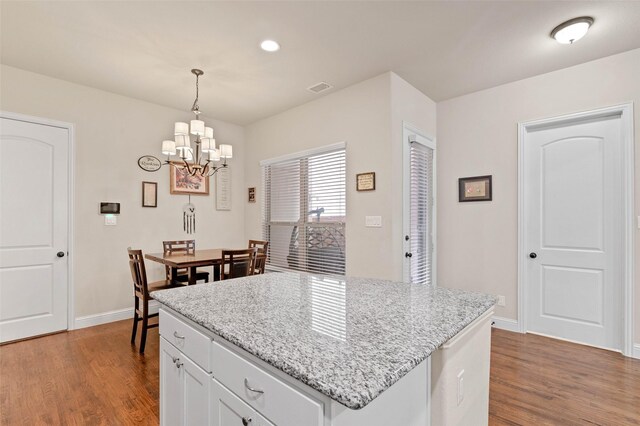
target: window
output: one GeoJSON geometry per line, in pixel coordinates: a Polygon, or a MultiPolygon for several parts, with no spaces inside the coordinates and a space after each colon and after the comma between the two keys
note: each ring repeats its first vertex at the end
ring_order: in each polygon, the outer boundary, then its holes
{"type": "Polygon", "coordinates": [[[433,252],[432,236],[433,232],[433,171],[434,149],[416,141],[411,142],[409,156],[410,185],[409,189],[410,205],[410,228],[409,232],[410,240],[410,251],[413,255],[410,259],[410,283],[432,284],[433,280],[432,274],[433,252]]]}
{"type": "Polygon", "coordinates": [[[263,238],[269,242],[268,264],[272,267],[331,274],[345,274],[346,175],[346,153],[342,143],[339,148],[333,147],[310,154],[263,162],[262,166],[264,195],[263,202],[263,238]]]}

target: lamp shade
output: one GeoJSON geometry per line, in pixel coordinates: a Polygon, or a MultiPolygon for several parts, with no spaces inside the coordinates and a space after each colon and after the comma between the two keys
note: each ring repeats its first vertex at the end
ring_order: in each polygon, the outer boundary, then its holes
{"type": "Polygon", "coordinates": [[[232,145],[222,144],[220,146],[220,157],[223,158],[228,159],[232,158],[232,145]]]}
{"type": "Polygon", "coordinates": [[[207,138],[212,139],[213,137],[213,128],[209,127],[205,127],[204,137],[207,138]]]}
{"type": "Polygon", "coordinates": [[[200,120],[191,120],[191,134],[198,136],[203,136],[205,133],[205,125],[204,121],[200,120]]]}
{"type": "Polygon", "coordinates": [[[201,139],[201,148],[202,152],[210,152],[210,151],[215,149],[215,139],[211,138],[206,138],[206,137],[201,139]]]}
{"type": "Polygon", "coordinates": [[[187,123],[183,122],[176,122],[175,124],[175,128],[174,135],[178,136],[179,135],[188,135],[189,133],[189,128],[187,123]]]}
{"type": "Polygon", "coordinates": [[[182,152],[182,157],[187,161],[192,161],[193,159],[193,152],[192,148],[188,147],[190,148],[185,148],[182,152]]]}
{"type": "Polygon", "coordinates": [[[165,155],[169,156],[177,154],[176,153],[176,145],[174,141],[168,140],[166,140],[162,142],[162,154],[165,155]]]}
{"type": "Polygon", "coordinates": [[[209,152],[209,160],[212,161],[219,161],[220,159],[220,150],[218,149],[214,149],[210,151],[209,152]]]}
{"type": "Polygon", "coordinates": [[[177,150],[180,151],[185,149],[190,148],[190,140],[189,136],[185,135],[176,135],[175,138],[175,145],[177,150]]]}

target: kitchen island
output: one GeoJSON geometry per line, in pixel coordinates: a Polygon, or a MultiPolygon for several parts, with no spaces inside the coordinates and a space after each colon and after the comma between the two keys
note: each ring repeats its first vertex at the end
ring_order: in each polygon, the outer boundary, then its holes
{"type": "Polygon", "coordinates": [[[454,424],[471,417],[475,424],[487,424],[490,318],[496,298],[484,294],[372,279],[327,276],[299,273],[269,273],[262,275],[155,292],[152,296],[161,303],[160,316],[161,351],[160,364],[161,424],[262,425],[350,426],[454,424]]]}

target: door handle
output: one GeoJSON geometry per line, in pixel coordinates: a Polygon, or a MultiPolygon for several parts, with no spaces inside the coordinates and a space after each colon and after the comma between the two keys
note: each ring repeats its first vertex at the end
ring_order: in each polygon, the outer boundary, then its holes
{"type": "Polygon", "coordinates": [[[252,421],[252,419],[251,418],[243,417],[242,418],[242,422],[243,426],[248,426],[252,421]]]}
{"type": "Polygon", "coordinates": [[[61,258],[65,256],[65,253],[62,251],[57,252],[57,257],[61,258]]]}
{"type": "Polygon", "coordinates": [[[537,258],[537,254],[535,252],[531,252],[529,255],[530,258],[533,259],[537,258]]]}
{"type": "Polygon", "coordinates": [[[412,253],[410,252],[406,252],[405,255],[406,258],[410,258],[412,257],[412,253]]]}

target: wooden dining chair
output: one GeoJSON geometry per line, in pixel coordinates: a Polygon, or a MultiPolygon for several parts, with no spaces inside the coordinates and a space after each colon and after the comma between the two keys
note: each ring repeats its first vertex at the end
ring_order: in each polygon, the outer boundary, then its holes
{"type": "Polygon", "coordinates": [[[256,257],[258,249],[255,247],[252,248],[235,250],[222,250],[221,269],[220,280],[228,279],[249,276],[254,274],[255,268],[256,257]]]}
{"type": "Polygon", "coordinates": [[[268,241],[256,240],[249,240],[248,247],[251,248],[257,248],[258,250],[256,258],[256,262],[254,274],[264,274],[265,270],[267,258],[267,251],[269,243],[268,241]]]}
{"type": "Polygon", "coordinates": [[[133,326],[131,338],[131,343],[135,345],[135,340],[138,326],[138,322],[142,322],[140,347],[139,352],[144,354],[147,332],[148,329],[158,327],[158,323],[149,324],[149,319],[158,316],[158,313],[153,314],[149,314],[149,300],[153,299],[150,293],[152,291],[180,287],[184,286],[181,284],[171,284],[170,280],[165,280],[148,283],[145,264],[142,250],[136,250],[128,248],[129,263],[134,287],[134,311],[133,326]]]}
{"type": "MultiPolygon", "coordinates": [[[[182,253],[187,254],[195,254],[195,240],[182,240],[180,241],[163,241],[163,252],[165,255],[170,254],[178,254],[182,253]]],[[[176,268],[176,281],[183,283],[188,283],[189,279],[188,268],[176,268]]],[[[205,282],[209,282],[209,272],[205,271],[197,271],[196,276],[196,281],[200,280],[204,280],[205,282]]],[[[168,280],[171,280],[172,268],[169,266],[165,265],[166,276],[168,280]]]]}

